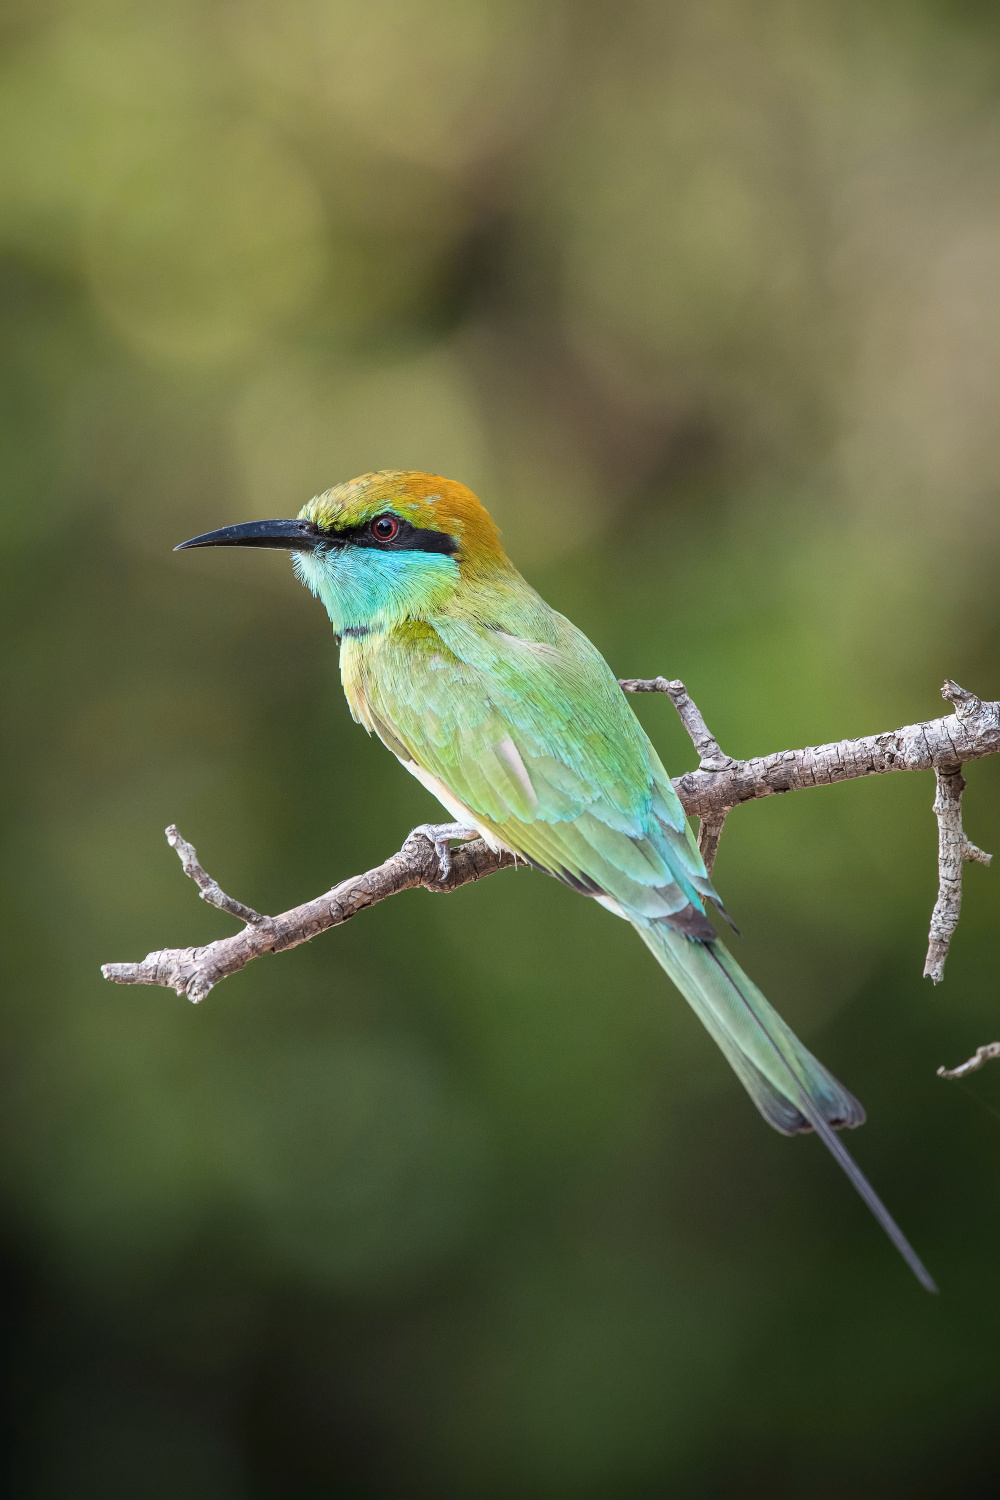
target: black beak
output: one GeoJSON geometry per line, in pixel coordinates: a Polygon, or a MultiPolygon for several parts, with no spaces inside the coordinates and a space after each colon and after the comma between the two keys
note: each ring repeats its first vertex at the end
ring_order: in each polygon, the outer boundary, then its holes
{"type": "Polygon", "coordinates": [[[293,520],[278,519],[260,521],[225,527],[190,539],[176,547],[175,551],[189,548],[215,546],[246,546],[287,550],[310,551],[323,544],[327,539],[317,526],[310,521],[297,519],[293,520]]]}

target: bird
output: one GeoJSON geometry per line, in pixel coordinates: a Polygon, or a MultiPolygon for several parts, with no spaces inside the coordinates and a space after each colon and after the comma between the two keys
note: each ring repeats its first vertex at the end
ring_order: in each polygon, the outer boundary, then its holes
{"type": "Polygon", "coordinates": [[[350,711],[444,807],[454,822],[424,826],[446,874],[452,842],[476,837],[546,872],[631,924],[717,1044],[763,1118],[780,1133],[817,1133],[925,1289],[937,1291],[930,1274],[836,1132],[865,1122],[862,1105],[804,1046],[719,939],[708,908],[729,922],[670,777],[601,653],[577,627],[548,605],[506,556],[497,525],[479,499],[462,483],[416,470],[382,470],[338,484],[304,504],[297,517],[230,525],[192,538],[176,548],[253,547],[289,550],[297,577],[324,605],[340,646],[341,677],[350,711]]]}

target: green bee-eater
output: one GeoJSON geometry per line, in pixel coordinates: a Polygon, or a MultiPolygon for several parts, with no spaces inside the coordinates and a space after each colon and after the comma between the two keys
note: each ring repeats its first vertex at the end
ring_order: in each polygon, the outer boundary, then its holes
{"type": "Polygon", "coordinates": [[[786,1135],[815,1129],[925,1287],[935,1283],[834,1131],[864,1122],[862,1106],[803,1046],[715,935],[705,904],[725,915],[670,779],[601,654],[579,630],[545,603],[508,560],[490,514],[463,484],[415,471],[384,471],[341,484],[306,504],[295,520],[272,520],[227,527],[192,539],[182,546],[249,546],[289,549],[299,577],[324,604],[341,645],[341,678],[351,711],[443,805],[458,824],[431,831],[446,862],[446,838],[479,835],[493,848],[510,850],[631,923],[714,1038],[765,1120],[786,1135]]]}

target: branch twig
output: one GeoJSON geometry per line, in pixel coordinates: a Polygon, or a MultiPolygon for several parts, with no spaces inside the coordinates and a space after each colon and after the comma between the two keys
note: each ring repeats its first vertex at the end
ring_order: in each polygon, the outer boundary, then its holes
{"type": "MultiPolygon", "coordinates": [[[[939,834],[939,894],[932,914],[924,975],[936,984],[941,982],[952,936],[959,920],[962,897],[962,867],[964,861],[974,861],[989,866],[993,857],[981,850],[966,837],[962,822],[962,797],[966,783],[957,764],[944,763],[935,766],[937,789],[933,809],[937,818],[939,834]]],[[[976,721],[983,707],[981,701],[949,679],[942,686],[942,696],[954,704],[957,719],[976,721]]]]}
{"type": "MultiPolygon", "coordinates": [[[[725,771],[736,764],[732,757],[725,754],[708,728],[703,715],[689,695],[683,682],[679,680],[669,680],[661,676],[653,679],[624,679],[618,681],[623,691],[636,693],[659,692],[669,696],[699,756],[699,770],[710,773],[725,771]]],[[[713,869],[725,821],[727,810],[715,813],[703,813],[699,819],[698,846],[709,875],[713,869]]]]}
{"type": "Polygon", "coordinates": [[[928,770],[940,765],[953,769],[958,765],[1000,752],[1000,702],[983,702],[966,693],[962,712],[874,735],[732,762],[723,773],[698,769],[675,779],[674,784],[689,815],[708,816],[726,812],[748,800],[889,772],[928,770]]]}
{"type": "Polygon", "coordinates": [[[716,772],[726,770],[735,764],[734,760],[723,752],[714,736],[710,732],[700,711],[689,695],[683,682],[659,677],[652,679],[628,679],[618,680],[623,691],[634,693],[661,692],[669,696],[699,755],[700,764],[699,769],[706,772],[716,772]]]}
{"type": "Polygon", "coordinates": [[[965,1062],[952,1069],[947,1069],[942,1066],[937,1069],[937,1075],[946,1079],[960,1079],[980,1069],[987,1061],[1000,1059],[1000,1041],[979,1047],[974,1055],[965,1062]]]}
{"type": "Polygon", "coordinates": [[[725,822],[726,813],[716,816],[704,816],[699,820],[698,847],[703,859],[707,873],[711,875],[717,855],[719,845],[725,822]]]}
{"type": "Polygon", "coordinates": [[[962,897],[962,861],[974,861],[989,866],[993,857],[969,842],[962,825],[962,795],[967,784],[959,770],[950,771],[937,768],[936,772],[937,792],[933,806],[939,828],[939,892],[931,918],[928,949],[923,973],[936,984],[941,982],[952,936],[959,920],[962,897]]]}
{"type": "Polygon", "coordinates": [[[184,839],[175,825],[170,825],[165,831],[168,843],[178,853],[184,872],[199,886],[201,899],[252,926],[259,926],[267,923],[270,919],[227,895],[213,878],[208,875],[198,860],[195,847],[184,839]]]}
{"type": "MultiPolygon", "coordinates": [[[[432,841],[419,830],[408,837],[399,852],[365,874],[345,880],[321,896],[274,917],[261,916],[241,932],[199,948],[169,949],[149,953],[141,963],[114,963],[102,965],[102,975],[114,983],[168,986],[198,1004],[219,981],[242,969],[254,958],[292,948],[346,921],[368,907],[402,891],[422,886],[434,892],[446,892],[516,863],[513,854],[491,852],[482,840],[470,841],[452,852],[450,874],[441,879],[439,860],[432,841]]],[[[201,886],[201,881],[185,860],[185,871],[201,886]]],[[[251,910],[234,901],[241,913],[251,910]]]]}
{"type": "MultiPolygon", "coordinates": [[[[701,819],[699,841],[706,864],[711,869],[726,814],[741,803],[761,797],[893,771],[936,769],[939,801],[945,784],[952,799],[961,792],[959,767],[968,761],[1000,752],[1000,702],[984,702],[948,681],[942,693],[956,708],[952,715],[882,734],[739,761],[723,753],[682,683],[661,678],[622,680],[625,691],[663,692],[671,697],[699,755],[699,768],[673,781],[686,812],[701,819]]],[[[141,963],[103,965],[102,974],[114,983],[163,985],[198,1002],[219,982],[261,955],[296,946],[396,893],[419,886],[434,892],[449,892],[517,862],[512,854],[493,854],[481,839],[453,851],[451,872],[443,880],[432,843],[418,830],[410,835],[400,850],[375,869],[345,881],[323,895],[275,917],[264,916],[226,895],[198,862],[194,850],[171,825],[167,835],[206,900],[247,923],[243,931],[200,948],[170,949],[150,953],[141,963]]],[[[954,864],[965,858],[990,861],[964,838],[958,805],[957,842],[953,800],[947,813],[948,843],[949,913],[959,916],[954,899],[954,864]]]]}

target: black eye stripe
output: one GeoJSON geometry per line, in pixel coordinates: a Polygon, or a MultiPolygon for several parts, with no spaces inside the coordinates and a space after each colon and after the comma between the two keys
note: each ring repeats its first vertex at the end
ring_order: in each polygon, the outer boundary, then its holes
{"type": "Polygon", "coordinates": [[[350,545],[386,551],[414,550],[452,555],[458,550],[458,541],[449,534],[428,528],[419,528],[399,517],[391,516],[399,524],[395,535],[386,539],[379,538],[372,528],[379,517],[358,526],[326,531],[326,541],[329,546],[350,545]]]}

